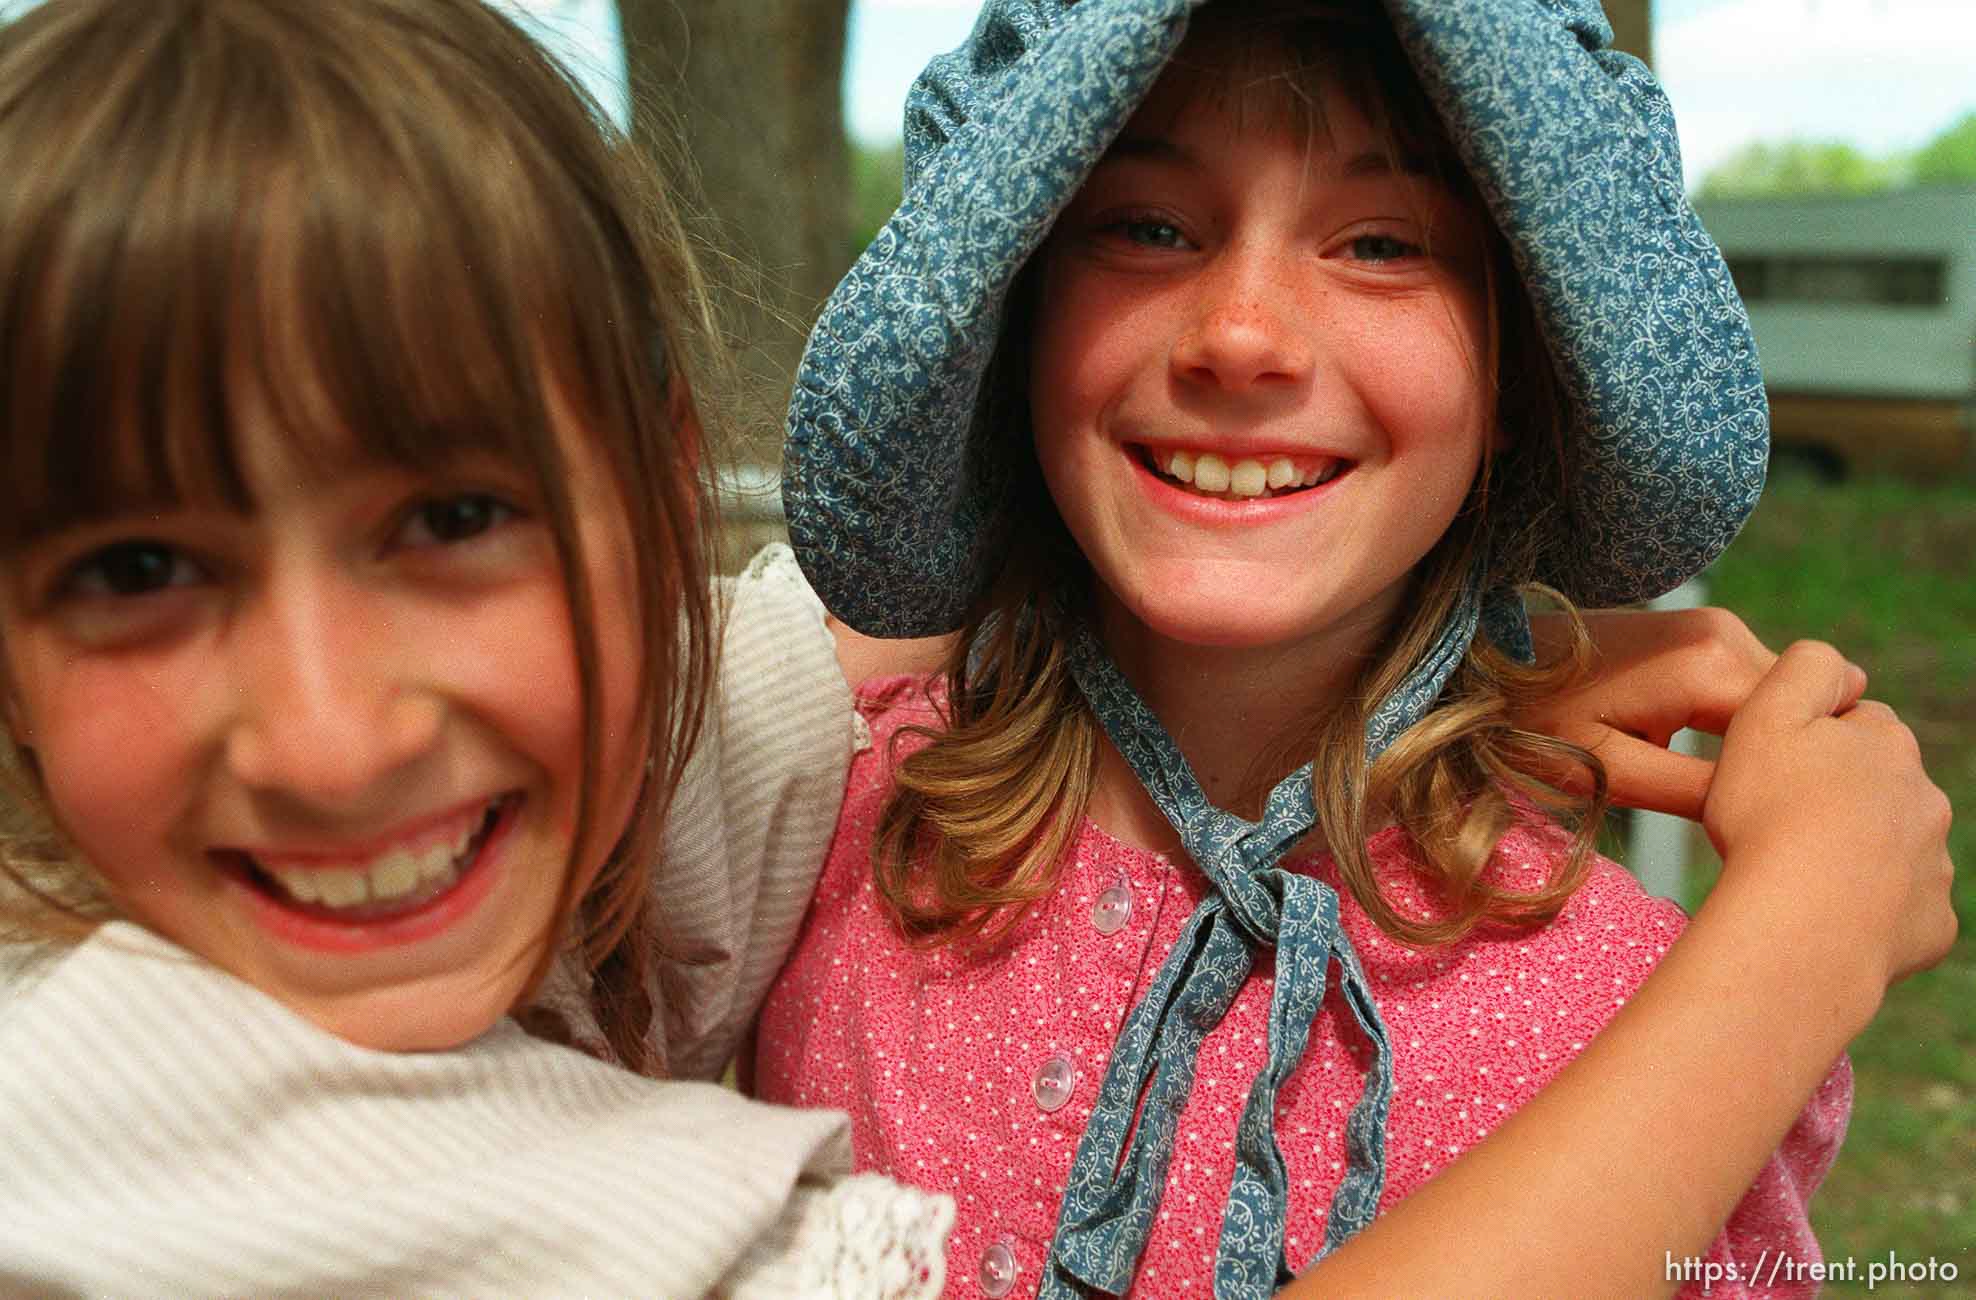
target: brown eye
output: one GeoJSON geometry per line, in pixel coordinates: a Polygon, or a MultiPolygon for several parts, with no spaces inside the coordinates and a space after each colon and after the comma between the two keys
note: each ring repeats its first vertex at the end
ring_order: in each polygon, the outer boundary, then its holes
{"type": "Polygon", "coordinates": [[[146,595],[197,580],[197,568],[177,550],[167,544],[145,540],[133,540],[104,547],[87,556],[70,570],[62,587],[71,594],[128,597],[146,595]]]}
{"type": "Polygon", "coordinates": [[[493,496],[481,493],[464,493],[458,495],[428,500],[415,508],[406,526],[412,535],[404,540],[409,544],[459,544],[482,535],[515,517],[515,510],[493,496]]]}

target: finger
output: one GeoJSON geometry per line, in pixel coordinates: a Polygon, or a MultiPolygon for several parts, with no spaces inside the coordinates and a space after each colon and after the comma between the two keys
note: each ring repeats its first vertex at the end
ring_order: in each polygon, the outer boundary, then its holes
{"type": "Polygon", "coordinates": [[[1598,756],[1607,770],[1609,800],[1615,805],[1674,815],[1693,821],[1700,821],[1715,766],[1709,760],[1667,749],[1623,734],[1615,734],[1611,740],[1598,748],[1598,756]]]}
{"type": "Polygon", "coordinates": [[[1734,728],[1746,728],[1768,732],[1795,730],[1816,719],[1833,716],[1845,703],[1854,678],[1852,667],[1831,645],[1814,641],[1799,641],[1786,648],[1774,667],[1758,683],[1730,725],[1734,728]]]}
{"type": "Polygon", "coordinates": [[[1844,712],[1860,702],[1868,685],[1868,677],[1864,669],[1858,665],[1848,662],[1847,667],[1847,675],[1839,707],[1835,712],[1844,712]]]}
{"type": "Polygon", "coordinates": [[[1774,668],[1780,658],[1744,629],[1739,620],[1734,620],[1715,631],[1697,657],[1694,668],[1679,679],[1678,685],[1685,698],[1685,715],[1676,720],[1676,726],[1721,735],[1761,682],[1774,668]],[[1731,635],[1739,629],[1741,636],[1731,635]]]}
{"type": "MultiPolygon", "coordinates": [[[[1597,757],[1606,775],[1608,800],[1616,805],[1666,813],[1699,821],[1713,774],[1713,762],[1669,750],[1656,743],[1607,728],[1600,728],[1597,735],[1561,736],[1597,757]]],[[[1534,775],[1562,790],[1587,797],[1591,792],[1590,770],[1583,764],[1560,755],[1538,754],[1534,775]]]]}
{"type": "Polygon", "coordinates": [[[1880,700],[1860,699],[1848,707],[1842,708],[1837,715],[1842,719],[1888,723],[1900,723],[1899,715],[1889,706],[1880,700]]]}

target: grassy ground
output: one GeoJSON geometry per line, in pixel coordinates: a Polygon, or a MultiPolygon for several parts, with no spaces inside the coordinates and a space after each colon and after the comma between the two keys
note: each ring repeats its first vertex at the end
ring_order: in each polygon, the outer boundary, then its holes
{"type": "MultiPolygon", "coordinates": [[[[1858,1098],[1845,1149],[1812,1209],[1827,1259],[1923,1261],[1953,1261],[1960,1275],[1952,1284],[1878,1287],[1875,1296],[1976,1296],[1976,485],[1921,486],[1873,480],[1830,486],[1799,479],[1774,483],[1744,534],[1711,574],[1710,601],[1736,610],[1774,648],[1803,635],[1832,640],[1871,674],[1870,693],[1895,707],[1917,734],[1931,776],[1948,794],[1958,814],[1950,846],[1959,871],[1955,897],[1963,931],[1948,961],[1892,990],[1878,1019],[1853,1046],[1858,1098]]],[[[1864,1281],[1828,1286],[1828,1294],[1864,1293],[1864,1281]]],[[[1697,895],[1705,891],[1712,872],[1698,871],[1697,895]]]]}

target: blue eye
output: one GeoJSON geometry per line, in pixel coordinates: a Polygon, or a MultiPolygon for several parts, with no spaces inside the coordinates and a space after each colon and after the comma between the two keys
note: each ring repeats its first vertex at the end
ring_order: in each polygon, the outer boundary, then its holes
{"type": "Polygon", "coordinates": [[[1151,218],[1135,219],[1119,221],[1114,228],[1124,239],[1133,244],[1164,249],[1178,249],[1187,246],[1188,240],[1177,227],[1169,222],[1151,218]]]}
{"type": "Polygon", "coordinates": [[[1423,250],[1419,246],[1391,236],[1381,235],[1362,235],[1351,240],[1350,251],[1353,258],[1377,264],[1420,256],[1423,250]]]}
{"type": "Polygon", "coordinates": [[[414,535],[400,539],[410,545],[453,545],[469,541],[491,531],[515,517],[516,510],[493,496],[483,493],[462,493],[457,495],[429,499],[415,506],[404,524],[404,531],[414,535]]]}
{"type": "Polygon", "coordinates": [[[63,591],[80,596],[139,597],[197,581],[201,571],[177,549],[160,541],[134,540],[115,543],[92,552],[70,568],[61,585],[63,591]]]}

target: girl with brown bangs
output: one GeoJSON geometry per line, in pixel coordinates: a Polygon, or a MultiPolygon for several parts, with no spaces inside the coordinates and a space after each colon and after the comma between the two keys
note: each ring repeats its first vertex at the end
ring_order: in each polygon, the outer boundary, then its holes
{"type": "MultiPolygon", "coordinates": [[[[1764,424],[1753,346],[1719,257],[1685,207],[1664,102],[1638,63],[1606,50],[1596,5],[1500,1],[988,0],[968,45],[931,65],[908,103],[906,201],[826,307],[798,376],[784,486],[799,558],[833,614],[876,636],[958,632],[942,674],[866,684],[858,699],[870,727],[809,918],[762,1012],[754,1070],[762,1097],[849,1111],[856,1164],[953,1196],[956,1293],[983,1296],[1371,1294],[1810,1294],[1819,1253],[1805,1206],[1839,1149],[1852,1097],[1843,1036],[1789,1049],[1791,1081],[1700,1142],[1683,1107],[1637,1079],[1677,1067],[1731,1087],[1743,1042],[1711,1029],[1699,1048],[1619,1009],[1653,996],[1655,966],[1719,997],[1749,968],[1758,937],[1674,947],[1688,919],[1592,850],[1607,783],[1603,758],[1521,723],[1577,684],[1589,652],[1573,601],[1646,598],[1699,570],[1732,536],[1760,487],[1764,424]],[[1572,630],[1562,654],[1534,656],[1521,594],[1538,581],[1572,630]],[[1423,1210],[1382,1236],[1372,1220],[1418,1194],[1423,1210]],[[1546,1126],[1566,1128],[1549,1167],[1529,1159],[1546,1126]],[[1567,1070],[1611,1023],[1620,1046],[1567,1070]],[[1534,1115],[1509,1145],[1486,1139],[1517,1112],[1534,1115]],[[1701,1186],[1688,1213],[1662,1204],[1701,1186]]],[[[1729,735],[1703,810],[1733,878],[1748,862],[1869,861],[1908,864],[1946,888],[1946,804],[1916,763],[1911,737],[1828,650],[1793,649],[1766,679],[1729,735]],[[1884,836],[1887,800],[1926,807],[1912,835],[1884,836]]],[[[1763,995],[1801,1010],[1795,976],[1763,995]]]]}
{"type": "Polygon", "coordinates": [[[841,785],[849,706],[823,618],[785,557],[713,584],[705,462],[729,384],[717,322],[670,182],[639,168],[564,74],[508,20],[473,0],[55,0],[0,30],[0,622],[7,728],[28,826],[8,827],[6,912],[11,946],[1,1044],[0,1291],[114,1294],[939,1294],[945,1203],[847,1170],[839,1117],[778,1111],[712,1086],[651,1078],[719,1070],[800,908],[775,892],[790,874],[805,889],[841,785]],[[758,859],[761,899],[709,895],[729,845],[758,859]],[[780,823],[747,811],[736,791],[818,810],[780,823]]]}

